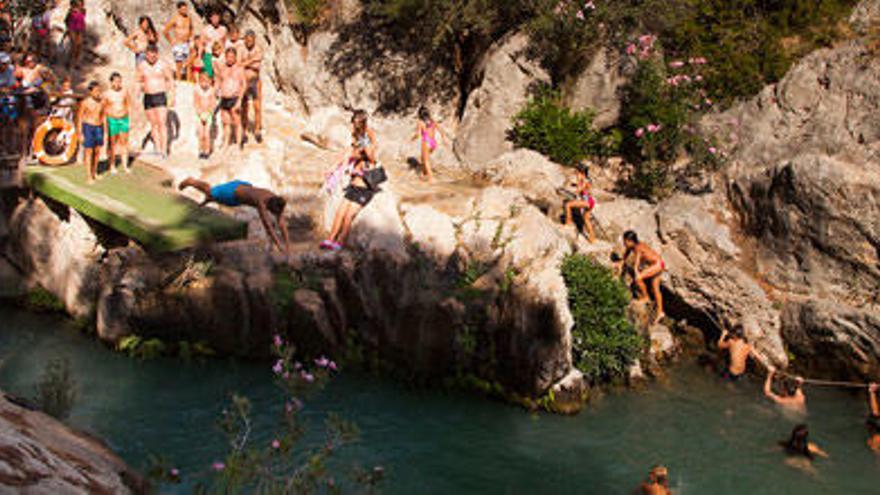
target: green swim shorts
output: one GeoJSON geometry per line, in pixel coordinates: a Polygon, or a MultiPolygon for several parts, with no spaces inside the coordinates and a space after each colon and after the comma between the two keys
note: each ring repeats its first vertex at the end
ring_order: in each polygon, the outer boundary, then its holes
{"type": "Polygon", "coordinates": [[[129,132],[130,128],[130,121],[129,116],[126,116],[122,118],[115,118],[109,117],[107,118],[108,126],[108,133],[110,137],[129,132]]]}
{"type": "Polygon", "coordinates": [[[198,115],[198,117],[202,124],[207,126],[211,126],[213,122],[213,112],[204,112],[198,115]]]}

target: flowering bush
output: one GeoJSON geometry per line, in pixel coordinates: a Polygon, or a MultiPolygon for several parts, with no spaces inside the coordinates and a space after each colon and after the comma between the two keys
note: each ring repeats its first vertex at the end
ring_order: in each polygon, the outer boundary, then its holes
{"type": "MultiPolygon", "coordinates": [[[[193,473],[198,477],[207,477],[208,481],[200,483],[197,487],[199,493],[312,493],[317,492],[340,493],[342,486],[327,469],[327,462],[340,448],[356,439],[358,434],[356,426],[332,414],[327,418],[325,437],[321,445],[314,448],[303,446],[301,441],[306,431],[301,414],[305,406],[303,401],[309,394],[322,387],[338,370],[336,362],[322,356],[309,363],[295,361],[294,347],[275,335],[272,348],[275,359],[271,367],[275,382],[284,399],[277,430],[270,440],[255,444],[252,420],[252,403],[246,398],[236,394],[232,396],[231,405],[222,411],[219,424],[228,441],[229,451],[205,468],[205,473],[193,473]]],[[[354,471],[351,482],[364,487],[368,493],[381,481],[384,471],[380,466],[368,472],[354,471]]],[[[150,475],[164,482],[177,483],[181,481],[182,473],[165,461],[156,461],[150,475]]]]}
{"type": "Polygon", "coordinates": [[[636,72],[625,92],[620,124],[623,134],[622,153],[633,168],[627,184],[633,194],[650,199],[661,197],[669,190],[673,167],[680,158],[689,155],[696,170],[715,169],[720,163],[721,155],[716,146],[702,137],[697,130],[698,118],[714,104],[703,88],[703,73],[709,61],[702,57],[693,57],[686,60],[672,60],[666,65],[658,53],[659,46],[656,37],[645,34],[627,45],[626,51],[638,64],[636,72]]]}

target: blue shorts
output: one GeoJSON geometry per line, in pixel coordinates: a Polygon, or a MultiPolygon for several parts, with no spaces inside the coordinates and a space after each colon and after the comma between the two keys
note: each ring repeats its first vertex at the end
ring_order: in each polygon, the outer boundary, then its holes
{"type": "Polygon", "coordinates": [[[104,135],[103,126],[97,126],[84,123],[82,124],[83,138],[83,144],[84,148],[88,149],[100,147],[104,144],[104,135]]]}
{"type": "Polygon", "coordinates": [[[240,205],[240,201],[236,198],[235,193],[239,186],[250,186],[250,183],[236,180],[223,184],[218,185],[211,188],[211,198],[218,203],[226,206],[235,207],[240,205]]]}

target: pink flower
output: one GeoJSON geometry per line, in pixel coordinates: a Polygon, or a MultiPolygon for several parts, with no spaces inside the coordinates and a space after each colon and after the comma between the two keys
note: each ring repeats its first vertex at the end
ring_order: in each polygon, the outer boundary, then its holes
{"type": "Polygon", "coordinates": [[[300,370],[302,367],[301,363],[299,362],[294,362],[294,369],[296,370],[300,370]]]}
{"type": "Polygon", "coordinates": [[[281,374],[283,370],[283,361],[279,359],[275,363],[272,368],[273,373],[277,375],[281,374]]]}
{"type": "Polygon", "coordinates": [[[283,371],[282,377],[285,381],[290,379],[290,373],[286,371],[284,373],[283,371]]]}
{"type": "Polygon", "coordinates": [[[214,462],[212,465],[212,469],[215,471],[223,471],[225,468],[225,464],[222,462],[217,461],[219,462],[214,462]]]}
{"type": "Polygon", "coordinates": [[[644,131],[645,132],[643,128],[640,128],[635,131],[635,137],[640,138],[644,135],[644,131]]]}
{"type": "Polygon", "coordinates": [[[710,154],[715,155],[717,153],[717,149],[714,147],[709,147],[708,150],[710,154]]]}
{"type": "Polygon", "coordinates": [[[319,367],[322,368],[326,368],[329,364],[329,360],[325,357],[323,356],[318,359],[315,360],[315,364],[319,367]]]}
{"type": "Polygon", "coordinates": [[[328,365],[328,368],[333,371],[337,371],[337,365],[334,361],[330,361],[328,365]]]}
{"type": "Polygon", "coordinates": [[[694,77],[695,81],[699,82],[703,81],[703,76],[698,74],[694,77]]]}
{"type": "Polygon", "coordinates": [[[312,383],[314,380],[314,376],[310,373],[307,372],[303,370],[300,375],[302,379],[308,383],[312,383]]]}
{"type": "Polygon", "coordinates": [[[176,468],[171,468],[170,471],[170,475],[175,478],[179,477],[179,470],[176,468]]]}
{"type": "Polygon", "coordinates": [[[631,43],[627,45],[626,49],[626,53],[629,55],[633,55],[635,54],[637,49],[635,45],[636,44],[631,43]]]}
{"type": "Polygon", "coordinates": [[[280,448],[281,445],[279,440],[275,439],[271,442],[271,447],[276,450],[280,448]]]}
{"type": "Polygon", "coordinates": [[[686,64],[682,61],[678,61],[678,60],[670,63],[669,66],[672,68],[680,68],[684,66],[686,64]]]}
{"type": "Polygon", "coordinates": [[[709,106],[711,106],[713,104],[712,100],[707,98],[706,100],[705,98],[705,104],[709,106]]]}
{"type": "Polygon", "coordinates": [[[653,124],[649,124],[646,128],[649,133],[655,133],[660,130],[660,126],[658,125],[653,124]]]}
{"type": "Polygon", "coordinates": [[[585,20],[585,17],[582,11],[579,10],[576,14],[576,18],[581,21],[585,20]]]}
{"type": "Polygon", "coordinates": [[[595,6],[593,1],[591,0],[584,4],[584,8],[585,8],[589,10],[595,10],[596,7],[595,6]]]}
{"type": "Polygon", "coordinates": [[[273,339],[273,343],[276,348],[280,348],[283,344],[283,340],[282,340],[281,336],[276,334],[273,339]]]}

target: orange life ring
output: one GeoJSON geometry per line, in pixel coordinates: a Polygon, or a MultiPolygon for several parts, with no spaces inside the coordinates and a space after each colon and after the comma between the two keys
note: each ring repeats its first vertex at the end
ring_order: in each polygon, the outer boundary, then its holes
{"type": "Polygon", "coordinates": [[[75,157],[78,146],[78,137],[73,124],[68,120],[57,117],[50,117],[36,129],[32,144],[34,152],[38,160],[44,165],[55,166],[65,165],[71,163],[75,157]]]}

